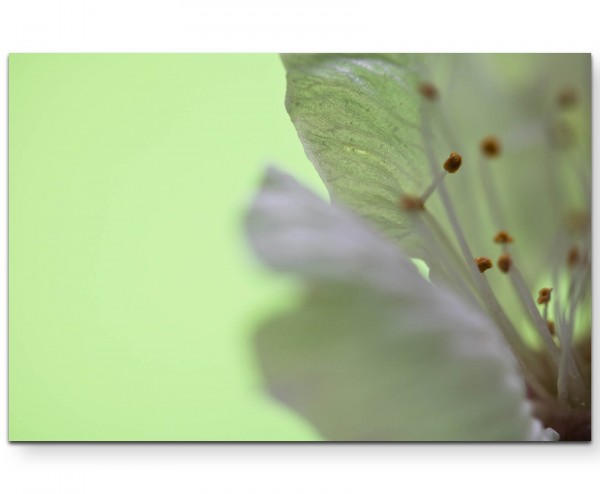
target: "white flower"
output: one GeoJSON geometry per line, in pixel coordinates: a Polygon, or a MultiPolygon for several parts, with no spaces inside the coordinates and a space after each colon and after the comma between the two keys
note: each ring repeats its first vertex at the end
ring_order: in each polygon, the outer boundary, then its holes
{"type": "Polygon", "coordinates": [[[589,439],[590,435],[590,251],[589,56],[493,56],[299,55],[283,57],[288,73],[287,107],[307,152],[328,188],[334,205],[326,203],[284,173],[271,169],[247,219],[250,240],[258,255],[273,268],[302,277],[308,289],[302,306],[267,323],[258,332],[258,356],[271,393],[307,418],[329,440],[514,441],[556,439],[589,439]],[[428,280],[415,268],[414,259],[421,259],[428,268],[428,280]],[[492,258],[498,258],[496,269],[488,272],[492,258]]]}

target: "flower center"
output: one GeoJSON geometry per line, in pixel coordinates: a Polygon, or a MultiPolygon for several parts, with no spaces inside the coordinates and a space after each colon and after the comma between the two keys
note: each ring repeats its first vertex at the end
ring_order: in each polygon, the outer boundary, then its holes
{"type": "MultiPolygon", "coordinates": [[[[538,287],[537,300],[519,267],[512,245],[515,239],[508,233],[509,222],[498,196],[499,189],[490,170],[489,162],[500,157],[503,147],[497,137],[489,136],[480,142],[480,157],[477,166],[481,189],[485,195],[488,216],[499,229],[493,239],[502,249],[495,266],[509,278],[514,298],[520,302],[528,321],[514,321],[506,313],[498,295],[488,281],[486,272],[494,266],[492,260],[484,256],[474,258],[444,181],[446,175],[457,173],[463,162],[462,156],[453,151],[440,167],[433,148],[433,135],[430,126],[431,111],[436,111],[440,92],[430,83],[422,83],[419,88],[423,97],[422,120],[425,151],[429,162],[433,178],[429,186],[419,195],[402,197],[398,206],[411,213],[416,230],[420,233],[438,266],[429,266],[446,274],[445,282],[462,296],[488,313],[511,348],[520,366],[538,417],[548,426],[557,430],[563,439],[585,439],[590,433],[590,416],[591,344],[585,315],[590,311],[590,257],[582,254],[578,245],[565,246],[563,241],[550,246],[554,255],[549,263],[551,287],[538,287]],[[448,236],[436,217],[425,206],[434,193],[438,195],[456,244],[448,236]],[[537,346],[525,340],[522,325],[535,329],[537,346]],[[584,335],[575,340],[575,333],[584,335]]],[[[589,214],[584,214],[570,225],[571,231],[583,234],[582,244],[589,244],[589,214]]],[[[557,98],[559,109],[571,108],[577,101],[576,95],[566,92],[557,98]]],[[[561,146],[569,146],[573,140],[566,144],[561,137],[561,146]]],[[[452,136],[446,135],[447,141],[453,141],[452,136]]],[[[552,139],[557,140],[556,135],[551,133],[552,139]]],[[[584,189],[589,187],[583,180],[584,189]]]]}

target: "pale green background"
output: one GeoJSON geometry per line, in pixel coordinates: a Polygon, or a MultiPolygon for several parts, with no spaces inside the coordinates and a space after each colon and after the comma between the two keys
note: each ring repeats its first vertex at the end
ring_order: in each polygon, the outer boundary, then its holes
{"type": "Polygon", "coordinates": [[[269,398],[263,390],[252,347],[253,327],[275,309],[294,302],[294,285],[261,269],[249,252],[242,229],[243,214],[259,182],[266,163],[277,162],[319,191],[323,189],[303,150],[284,108],[285,72],[276,55],[17,55],[9,56],[9,313],[9,436],[11,441],[88,440],[307,440],[319,438],[307,423],[269,398]]]}

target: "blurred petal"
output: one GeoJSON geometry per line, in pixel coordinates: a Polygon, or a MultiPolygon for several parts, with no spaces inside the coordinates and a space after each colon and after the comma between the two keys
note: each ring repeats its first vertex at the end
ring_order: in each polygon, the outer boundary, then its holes
{"type": "Polygon", "coordinates": [[[538,421],[532,418],[523,383],[513,358],[494,326],[485,316],[467,307],[461,300],[425,281],[410,262],[351,213],[328,205],[287,176],[271,169],[264,186],[249,214],[248,229],[251,241],[260,257],[276,268],[296,274],[309,281],[310,289],[302,306],[265,324],[257,338],[260,363],[272,394],[308,419],[328,440],[429,440],[433,441],[542,440],[545,436],[538,421]]]}
{"type": "Polygon", "coordinates": [[[275,269],[299,274],[313,281],[335,281],[368,284],[384,290],[408,290],[411,284],[416,288],[422,280],[414,265],[399,252],[396,247],[379,236],[360,218],[340,208],[328,205],[290,176],[271,168],[267,173],[262,193],[257,196],[246,222],[250,240],[257,254],[270,266],[275,269]],[[405,280],[398,279],[399,272],[405,280]]]}

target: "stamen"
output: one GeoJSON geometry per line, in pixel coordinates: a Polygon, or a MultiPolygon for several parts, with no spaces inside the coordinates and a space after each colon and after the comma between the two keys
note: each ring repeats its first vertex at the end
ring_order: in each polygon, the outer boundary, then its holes
{"type": "Polygon", "coordinates": [[[517,293],[524,307],[529,314],[532,322],[538,333],[544,342],[555,364],[558,364],[558,351],[555,343],[550,334],[545,321],[542,317],[536,306],[523,277],[517,267],[513,264],[509,272],[509,275],[517,293]]]}
{"type": "Polygon", "coordinates": [[[567,257],[567,264],[569,268],[569,269],[573,269],[576,267],[580,260],[580,256],[579,249],[576,247],[572,247],[569,251],[567,257]]]}
{"type": "Polygon", "coordinates": [[[406,195],[400,198],[399,207],[407,211],[419,211],[424,210],[424,203],[420,197],[406,195]]]}
{"type": "Polygon", "coordinates": [[[552,288],[543,288],[539,290],[538,294],[537,303],[541,305],[544,304],[548,304],[551,298],[552,288]]]}
{"type": "Polygon", "coordinates": [[[567,323],[571,331],[573,331],[575,324],[575,320],[577,313],[576,308],[586,296],[590,273],[587,259],[579,265],[577,269],[571,271],[570,275],[571,279],[568,292],[568,301],[569,317],[567,323]]]}
{"type": "MultiPolygon", "coordinates": [[[[555,318],[555,323],[560,344],[560,358],[557,387],[558,395],[560,401],[566,402],[569,390],[569,382],[572,383],[571,393],[577,397],[585,395],[586,389],[581,370],[578,367],[572,345],[572,331],[573,325],[568,324],[566,320],[566,315],[561,309],[561,301],[558,295],[553,298],[553,306],[555,318]]],[[[552,278],[555,284],[558,284],[560,267],[560,263],[554,263],[552,271],[552,278]]]]}
{"type": "Polygon", "coordinates": [[[557,394],[560,402],[566,403],[568,396],[568,388],[569,374],[568,370],[570,362],[571,346],[571,335],[566,325],[563,315],[558,308],[557,301],[555,301],[555,314],[560,330],[560,337],[559,339],[561,348],[557,384],[557,394]]]}
{"type": "Polygon", "coordinates": [[[443,165],[444,169],[449,173],[456,173],[461,166],[462,162],[462,156],[455,152],[451,152],[450,155],[443,165]]]}
{"type": "Polygon", "coordinates": [[[481,145],[481,151],[483,155],[489,158],[499,156],[501,149],[500,143],[498,139],[492,136],[489,136],[482,140],[481,145]]]}
{"type": "Polygon", "coordinates": [[[471,288],[475,293],[476,287],[465,264],[463,259],[457,251],[455,246],[450,239],[442,227],[433,215],[427,211],[423,216],[425,221],[428,225],[442,247],[441,252],[447,256],[446,265],[457,267],[456,271],[458,271],[463,279],[471,288]]]}
{"type": "Polygon", "coordinates": [[[502,244],[513,243],[513,239],[507,232],[502,230],[498,232],[494,238],[494,242],[500,244],[502,244]]]}
{"type": "Polygon", "coordinates": [[[441,226],[430,212],[425,211],[415,219],[415,224],[425,241],[425,248],[430,252],[432,267],[436,268],[430,271],[430,276],[438,276],[443,277],[445,272],[446,278],[442,281],[447,283],[451,286],[475,307],[479,307],[480,303],[475,296],[476,291],[473,282],[465,265],[462,259],[458,254],[455,247],[451,242],[441,226]]]}
{"type": "Polygon", "coordinates": [[[492,268],[493,267],[493,263],[492,262],[489,258],[485,257],[479,257],[475,259],[475,262],[480,272],[480,273],[484,273],[487,270],[492,268]]]}
{"type": "Polygon", "coordinates": [[[422,82],[419,86],[419,91],[424,98],[430,101],[435,101],[438,99],[439,95],[437,88],[432,84],[428,82],[422,82]]]}
{"type": "Polygon", "coordinates": [[[570,397],[576,400],[580,400],[585,394],[585,386],[581,371],[577,365],[572,344],[573,328],[565,319],[565,314],[560,308],[559,297],[555,297],[554,304],[554,312],[558,326],[559,339],[561,348],[557,386],[557,391],[558,397],[561,402],[567,403],[570,397]]]}
{"type": "Polygon", "coordinates": [[[571,87],[567,87],[562,89],[557,96],[557,103],[560,109],[566,109],[570,108],[574,106],[578,103],[578,96],[575,90],[571,87]]]}
{"type": "Polygon", "coordinates": [[[452,152],[445,162],[442,170],[435,175],[434,178],[430,184],[421,195],[420,197],[410,196],[403,196],[401,199],[401,207],[408,211],[423,210],[426,201],[436,189],[448,173],[455,173],[460,168],[462,161],[462,157],[457,153],[452,152]]]}
{"type": "Polygon", "coordinates": [[[555,314],[559,327],[560,338],[559,339],[561,348],[557,384],[557,395],[560,402],[566,403],[568,402],[570,374],[572,377],[576,367],[576,363],[572,356],[572,333],[565,320],[565,316],[558,306],[558,296],[555,302],[555,314]]]}
{"type": "MultiPolygon", "coordinates": [[[[544,329],[550,330],[548,323],[548,305],[552,288],[544,288],[539,291],[537,302],[544,305],[544,310],[543,319],[540,315],[534,304],[522,275],[516,268],[512,269],[513,263],[510,255],[506,252],[499,257],[497,264],[501,272],[510,274],[514,286],[526,310],[530,315],[532,321],[538,332],[549,348],[551,348],[550,353],[557,361],[556,344],[548,337],[548,333],[544,329]]],[[[513,241],[512,237],[505,231],[500,231],[494,239],[497,243],[501,243],[505,249],[506,244],[513,241]]]]}
{"type": "Polygon", "coordinates": [[[497,265],[500,271],[504,273],[508,273],[512,264],[512,259],[510,255],[506,253],[500,256],[497,261],[497,265]]]}
{"type": "Polygon", "coordinates": [[[546,324],[551,335],[554,336],[554,325],[552,322],[552,330],[549,324],[548,317],[548,310],[549,304],[544,304],[543,307],[543,314],[542,316],[544,321],[546,321],[546,324]]]}
{"type": "Polygon", "coordinates": [[[494,155],[484,151],[482,156],[479,159],[478,167],[480,178],[484,192],[487,198],[486,204],[490,216],[496,228],[505,228],[508,226],[503,211],[503,207],[496,191],[496,187],[493,170],[489,165],[489,158],[498,154],[494,155]]]}
{"type": "Polygon", "coordinates": [[[502,244],[503,249],[504,247],[504,252],[506,252],[507,248],[507,244],[511,244],[513,243],[513,239],[508,233],[503,230],[502,230],[498,232],[494,238],[494,242],[498,244],[502,244]]]}
{"type": "Polygon", "coordinates": [[[556,336],[556,331],[554,322],[551,320],[547,320],[547,326],[550,333],[553,337],[556,336]]]}
{"type": "Polygon", "coordinates": [[[431,195],[442,181],[448,173],[444,169],[436,175],[431,183],[423,193],[420,197],[420,200],[424,203],[431,195]]]}

